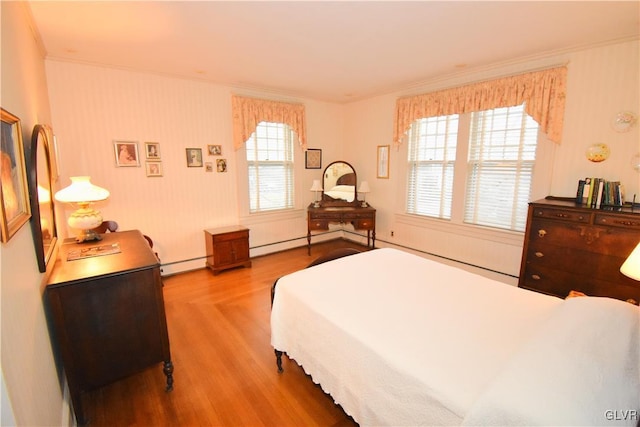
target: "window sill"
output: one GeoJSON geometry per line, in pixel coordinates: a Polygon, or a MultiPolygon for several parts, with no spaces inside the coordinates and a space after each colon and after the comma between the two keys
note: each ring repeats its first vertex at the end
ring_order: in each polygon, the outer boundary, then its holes
{"type": "Polygon", "coordinates": [[[395,218],[397,223],[429,229],[479,239],[510,245],[521,248],[523,245],[524,233],[512,231],[495,229],[486,227],[455,223],[448,220],[423,217],[416,215],[396,213],[395,218]]]}

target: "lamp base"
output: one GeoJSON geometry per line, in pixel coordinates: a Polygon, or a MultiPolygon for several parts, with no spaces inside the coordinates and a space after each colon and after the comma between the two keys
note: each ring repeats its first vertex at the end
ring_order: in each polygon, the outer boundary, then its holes
{"type": "Polygon", "coordinates": [[[361,203],[361,207],[365,208],[369,206],[367,202],[366,201],[362,201],[361,203]]]}
{"type": "Polygon", "coordinates": [[[76,242],[79,243],[87,242],[96,241],[102,240],[102,238],[99,234],[92,230],[81,230],[76,237],[76,242]]]}

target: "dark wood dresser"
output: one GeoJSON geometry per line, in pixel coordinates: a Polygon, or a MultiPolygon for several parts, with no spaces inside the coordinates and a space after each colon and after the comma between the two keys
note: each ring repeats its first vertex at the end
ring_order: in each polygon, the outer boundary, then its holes
{"type": "Polygon", "coordinates": [[[224,270],[241,266],[246,267],[251,267],[249,244],[249,229],[240,225],[229,226],[205,230],[206,265],[215,275],[224,270]]]}
{"type": "Polygon", "coordinates": [[[367,246],[375,247],[376,214],[376,210],[370,206],[366,207],[362,207],[357,205],[351,206],[325,206],[315,207],[312,203],[307,210],[308,216],[307,220],[308,224],[307,240],[308,244],[308,254],[310,254],[311,246],[311,232],[321,230],[329,230],[329,223],[340,223],[344,224],[349,223],[353,225],[355,230],[367,230],[367,246]]]}
{"type": "Polygon", "coordinates": [[[630,298],[640,302],[640,283],[623,275],[618,269],[640,241],[640,209],[633,211],[631,207],[615,208],[616,210],[590,209],[570,201],[546,199],[530,203],[518,286],[524,288],[565,298],[572,289],[593,296],[608,296],[625,300],[630,298]]]}
{"type": "Polygon", "coordinates": [[[77,244],[74,239],[67,239],[61,246],[57,260],[45,290],[53,332],[54,345],[60,352],[70,391],[74,411],[79,424],[84,424],[88,421],[82,405],[82,393],[93,390],[162,362],[168,391],[173,387],[173,367],[171,359],[159,262],[151,248],[141,233],[136,230],[103,234],[103,240],[94,242],[77,244]],[[68,255],[82,250],[89,251],[93,256],[68,261],[68,255]],[[113,247],[121,252],[102,255],[96,247],[113,247]]]}

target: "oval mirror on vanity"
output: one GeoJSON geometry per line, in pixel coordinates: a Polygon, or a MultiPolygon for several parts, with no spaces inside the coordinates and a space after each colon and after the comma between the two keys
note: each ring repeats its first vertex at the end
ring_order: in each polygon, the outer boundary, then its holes
{"type": "Polygon", "coordinates": [[[31,225],[39,271],[44,273],[51,257],[58,237],[55,220],[55,212],[53,200],[53,166],[52,157],[53,153],[52,146],[53,142],[50,127],[42,125],[36,125],[33,130],[31,142],[31,149],[28,168],[29,191],[32,211],[31,225]]]}
{"type": "Polygon", "coordinates": [[[323,175],[323,185],[322,206],[351,206],[357,202],[356,192],[357,186],[357,176],[354,168],[349,163],[342,161],[336,161],[329,164],[325,169],[323,175]]]}

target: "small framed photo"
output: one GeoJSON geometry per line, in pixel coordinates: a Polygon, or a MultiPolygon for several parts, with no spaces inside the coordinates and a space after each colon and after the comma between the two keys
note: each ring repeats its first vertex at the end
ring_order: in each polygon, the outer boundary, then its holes
{"type": "Polygon", "coordinates": [[[322,149],[307,149],[305,152],[305,169],[321,169],[322,165],[322,149]]]}
{"type": "Polygon", "coordinates": [[[389,157],[390,145],[381,145],[377,147],[377,178],[385,179],[389,179],[389,157]]]}
{"type": "Polygon", "coordinates": [[[218,156],[222,155],[222,146],[220,145],[208,145],[208,154],[211,156],[218,156]]]}
{"type": "Polygon", "coordinates": [[[159,143],[155,142],[145,142],[145,147],[146,159],[149,161],[159,161],[161,160],[159,143]]]}
{"type": "Polygon", "coordinates": [[[162,171],[162,163],[160,162],[147,161],[145,165],[146,172],[146,176],[149,177],[161,177],[163,176],[162,171]]]}
{"type": "Polygon", "coordinates": [[[226,159],[217,159],[216,164],[217,173],[218,172],[227,172],[227,163],[226,159]]]}
{"type": "Polygon", "coordinates": [[[213,172],[213,162],[205,162],[205,172],[213,172]]]}
{"type": "Polygon", "coordinates": [[[202,149],[198,148],[186,148],[186,158],[188,167],[203,167],[202,149]]]}
{"type": "Polygon", "coordinates": [[[1,182],[0,200],[2,205],[0,209],[0,237],[2,242],[7,242],[31,217],[31,206],[29,197],[26,167],[23,144],[20,119],[7,111],[1,108],[1,127],[0,172],[2,177],[1,182]]]}
{"type": "Polygon", "coordinates": [[[138,143],[135,141],[113,141],[114,148],[114,152],[115,156],[116,166],[121,167],[140,167],[140,161],[138,149],[138,143]]]}

